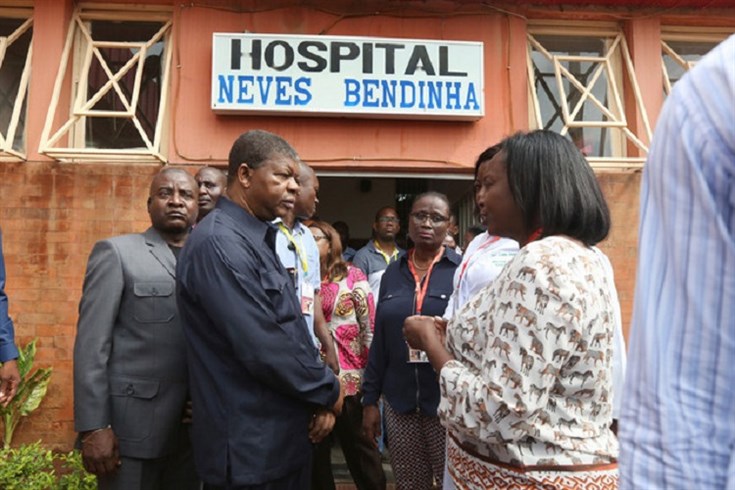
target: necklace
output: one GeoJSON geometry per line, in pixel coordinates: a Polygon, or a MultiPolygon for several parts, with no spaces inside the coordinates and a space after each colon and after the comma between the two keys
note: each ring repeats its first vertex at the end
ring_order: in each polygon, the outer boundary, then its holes
{"type": "Polygon", "coordinates": [[[433,262],[433,260],[426,265],[427,266],[422,267],[417,264],[415,257],[415,250],[411,255],[411,260],[414,266],[417,270],[425,271],[429,269],[429,268],[433,262]]]}

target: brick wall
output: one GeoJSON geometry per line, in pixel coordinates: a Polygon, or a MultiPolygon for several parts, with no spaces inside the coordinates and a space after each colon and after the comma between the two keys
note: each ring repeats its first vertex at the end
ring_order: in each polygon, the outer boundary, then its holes
{"type": "MultiPolygon", "coordinates": [[[[87,257],[95,241],[114,235],[145,230],[150,225],[145,206],[150,178],[159,168],[151,166],[81,165],[47,163],[0,164],[0,218],[8,277],[7,290],[19,344],[38,336],[38,367],[54,366],[48,395],[39,409],[22,422],[16,434],[17,444],[42,439],[49,447],[67,450],[73,443],[72,357],[77,311],[87,257]]],[[[613,228],[609,239],[600,246],[614,263],[625,328],[627,332],[634,283],[637,240],[639,173],[605,173],[598,176],[613,213],[613,228]]]]}
{"type": "Polygon", "coordinates": [[[159,169],[150,166],[76,165],[49,163],[0,163],[0,225],[3,231],[3,245],[7,270],[7,290],[18,343],[23,344],[38,336],[37,366],[54,366],[47,396],[39,409],[23,421],[16,432],[15,443],[41,440],[51,448],[69,449],[73,442],[72,357],[78,306],[87,258],[95,241],[113,235],[145,230],[149,225],[145,204],[151,176],[159,169]]]}
{"type": "Polygon", "coordinates": [[[608,239],[600,244],[600,248],[606,253],[613,265],[615,276],[615,281],[621,305],[621,311],[623,323],[623,330],[627,340],[632,309],[637,260],[639,212],[639,199],[641,172],[633,173],[602,173],[598,175],[601,186],[610,207],[612,216],[612,228],[608,239]]]}

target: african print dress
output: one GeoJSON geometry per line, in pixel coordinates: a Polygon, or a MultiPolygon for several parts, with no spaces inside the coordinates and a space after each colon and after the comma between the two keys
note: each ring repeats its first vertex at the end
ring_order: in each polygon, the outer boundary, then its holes
{"type": "Polygon", "coordinates": [[[496,280],[478,293],[456,314],[448,329],[447,344],[455,359],[444,366],[440,378],[442,397],[438,412],[448,429],[448,469],[458,488],[616,488],[618,442],[609,428],[611,421],[611,371],[614,285],[597,251],[564,237],[552,236],[527,245],[507,264],[496,280]]]}
{"type": "Polygon", "coordinates": [[[373,338],[375,309],[373,297],[369,283],[360,269],[349,265],[347,275],[338,282],[323,282],[320,291],[323,312],[331,334],[335,340],[340,370],[340,377],[345,385],[346,396],[355,395],[360,389],[364,369],[367,364],[369,348],[373,338]]]}

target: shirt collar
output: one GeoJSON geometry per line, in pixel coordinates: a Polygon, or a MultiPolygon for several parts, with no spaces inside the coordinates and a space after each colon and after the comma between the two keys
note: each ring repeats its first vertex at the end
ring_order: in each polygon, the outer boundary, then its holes
{"type": "Polygon", "coordinates": [[[271,224],[258,218],[251,214],[243,208],[235,203],[225,196],[221,196],[216,205],[225,214],[235,221],[239,226],[241,232],[255,242],[265,240],[268,234],[272,233],[276,230],[271,224]]]}

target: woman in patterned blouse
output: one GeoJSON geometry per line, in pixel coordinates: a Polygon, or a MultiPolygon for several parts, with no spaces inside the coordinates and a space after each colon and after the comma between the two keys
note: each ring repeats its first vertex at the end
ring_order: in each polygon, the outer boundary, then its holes
{"type": "Polygon", "coordinates": [[[592,169],[572,143],[559,135],[545,130],[511,136],[501,143],[501,150],[484,168],[479,178],[478,205],[488,225],[488,232],[516,240],[523,246],[493,282],[470,299],[454,316],[447,329],[446,341],[432,318],[415,316],[406,321],[404,332],[411,346],[425,350],[439,377],[442,395],[439,413],[448,429],[448,468],[457,489],[511,488],[527,489],[556,488],[617,488],[617,441],[609,428],[611,420],[611,371],[614,285],[599,251],[592,248],[609,233],[609,211],[592,169]]]}
{"type": "MultiPolygon", "coordinates": [[[[342,258],[342,247],[339,234],[330,224],[320,221],[312,221],[307,224],[313,235],[320,253],[320,266],[322,281],[319,293],[323,312],[329,330],[336,344],[340,380],[345,388],[345,398],[342,412],[336,419],[334,433],[339,441],[352,477],[359,489],[384,489],[386,485],[380,454],[362,430],[362,410],[360,388],[374,329],[375,307],[370,285],[361,270],[345,262],[342,258]]],[[[327,490],[335,488],[331,465],[331,441],[327,439],[318,445],[315,453],[312,482],[312,489],[327,490]]]]}

